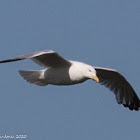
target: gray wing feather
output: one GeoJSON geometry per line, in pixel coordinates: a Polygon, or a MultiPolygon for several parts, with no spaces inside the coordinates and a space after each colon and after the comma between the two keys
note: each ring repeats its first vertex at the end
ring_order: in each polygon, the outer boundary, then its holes
{"type": "Polygon", "coordinates": [[[61,65],[66,66],[70,66],[71,64],[72,63],[62,57],[57,53],[51,50],[46,50],[44,51],[37,52],[30,54],[24,55],[13,58],[8,59],[0,61],[0,63],[4,63],[18,61],[26,59],[30,59],[41,66],[46,67],[54,67],[63,66],[61,65]]]}
{"type": "Polygon", "coordinates": [[[94,67],[97,73],[97,77],[99,78],[100,85],[101,84],[108,88],[115,93],[116,99],[119,104],[123,104],[124,106],[129,108],[131,110],[139,110],[140,108],[140,101],[134,90],[127,80],[119,73],[116,70],[112,69],[98,67],[94,67]]]}

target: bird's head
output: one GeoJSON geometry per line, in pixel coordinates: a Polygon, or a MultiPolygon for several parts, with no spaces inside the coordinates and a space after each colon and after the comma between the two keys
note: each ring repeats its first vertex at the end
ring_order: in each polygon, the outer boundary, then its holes
{"type": "Polygon", "coordinates": [[[71,79],[75,80],[79,79],[78,80],[85,78],[83,79],[92,79],[96,82],[98,83],[99,81],[99,79],[96,74],[96,70],[94,69],[95,68],[87,64],[75,61],[71,61],[72,65],[70,68],[69,72],[70,74],[71,79]]]}
{"type": "Polygon", "coordinates": [[[88,78],[92,79],[96,82],[98,83],[99,81],[99,79],[96,74],[96,70],[91,66],[88,66],[86,71],[88,72],[86,73],[88,78]]]}

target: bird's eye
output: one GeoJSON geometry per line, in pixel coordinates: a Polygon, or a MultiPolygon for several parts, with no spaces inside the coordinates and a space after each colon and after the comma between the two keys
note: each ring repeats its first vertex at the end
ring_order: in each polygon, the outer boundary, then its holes
{"type": "Polygon", "coordinates": [[[90,68],[89,71],[90,72],[91,72],[90,68]]]}

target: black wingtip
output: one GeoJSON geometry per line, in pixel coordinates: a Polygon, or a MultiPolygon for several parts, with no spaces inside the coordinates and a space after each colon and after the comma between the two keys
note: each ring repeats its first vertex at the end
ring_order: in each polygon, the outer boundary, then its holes
{"type": "Polygon", "coordinates": [[[6,63],[13,62],[23,60],[26,58],[18,58],[20,59],[17,58],[15,59],[9,59],[0,61],[0,63],[6,63]]]}
{"type": "Polygon", "coordinates": [[[140,109],[140,100],[136,102],[130,102],[127,104],[123,104],[123,106],[129,108],[131,110],[139,111],[140,109]]]}

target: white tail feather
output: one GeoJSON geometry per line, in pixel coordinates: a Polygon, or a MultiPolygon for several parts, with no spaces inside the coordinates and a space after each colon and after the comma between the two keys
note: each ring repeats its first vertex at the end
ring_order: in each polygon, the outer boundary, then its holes
{"type": "Polygon", "coordinates": [[[42,76],[44,72],[45,71],[31,71],[19,70],[20,75],[28,82],[32,84],[34,84],[40,86],[44,86],[48,84],[45,82],[45,81],[43,76],[42,76]]]}

